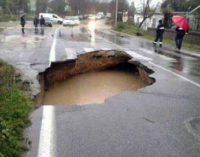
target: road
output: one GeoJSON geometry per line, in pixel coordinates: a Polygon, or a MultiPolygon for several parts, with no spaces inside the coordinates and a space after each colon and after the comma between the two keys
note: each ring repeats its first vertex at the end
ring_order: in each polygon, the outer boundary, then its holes
{"type": "MultiPolygon", "coordinates": [[[[119,49],[131,54],[143,64],[156,71],[151,77],[155,78],[157,82],[152,85],[137,91],[129,91],[121,93],[106,100],[104,104],[99,105],[71,106],[42,106],[35,110],[31,115],[32,125],[26,132],[31,141],[30,151],[24,156],[29,157],[128,157],[132,156],[137,157],[159,157],[163,156],[176,157],[200,157],[200,122],[199,118],[200,108],[200,57],[181,53],[175,53],[171,47],[167,46],[155,52],[151,42],[143,39],[117,33],[111,30],[100,22],[91,22],[74,28],[57,26],[53,28],[46,29],[46,34],[43,36],[33,34],[32,31],[27,31],[25,36],[21,36],[18,30],[2,30],[0,37],[1,41],[0,44],[1,49],[0,54],[1,59],[5,60],[20,70],[23,74],[23,79],[31,82],[32,94],[37,94],[39,91],[39,85],[36,79],[38,72],[44,71],[53,62],[67,59],[70,52],[81,54],[101,49],[119,49]]],[[[189,51],[190,52],[196,54],[195,52],[189,51]]]]}

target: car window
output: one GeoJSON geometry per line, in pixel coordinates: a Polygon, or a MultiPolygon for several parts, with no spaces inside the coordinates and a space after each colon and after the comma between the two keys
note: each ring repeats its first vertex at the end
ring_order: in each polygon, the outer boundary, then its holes
{"type": "Polygon", "coordinates": [[[73,18],[71,17],[65,17],[66,20],[73,20],[73,18]]]}
{"type": "Polygon", "coordinates": [[[53,15],[53,18],[57,18],[57,16],[53,15]]]}

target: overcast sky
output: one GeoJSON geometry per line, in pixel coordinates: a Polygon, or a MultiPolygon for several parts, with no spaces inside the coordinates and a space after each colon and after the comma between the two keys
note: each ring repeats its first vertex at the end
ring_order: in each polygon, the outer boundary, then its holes
{"type": "MultiPolygon", "coordinates": [[[[141,4],[142,1],[143,3],[143,0],[128,0],[131,5],[131,2],[134,2],[137,9],[137,6],[141,4]]],[[[152,3],[156,4],[156,3],[164,1],[162,0],[152,0],[152,3]]]]}

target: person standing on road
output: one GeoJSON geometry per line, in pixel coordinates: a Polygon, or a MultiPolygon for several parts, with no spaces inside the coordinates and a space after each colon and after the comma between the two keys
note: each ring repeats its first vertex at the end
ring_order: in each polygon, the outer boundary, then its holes
{"type": "Polygon", "coordinates": [[[38,32],[38,28],[39,20],[37,16],[35,16],[33,22],[35,29],[35,34],[39,33],[38,32]]]}
{"type": "Polygon", "coordinates": [[[22,27],[22,34],[25,34],[24,28],[26,23],[25,18],[25,14],[23,14],[20,18],[20,23],[22,27]]]}
{"type": "Polygon", "coordinates": [[[156,37],[154,43],[156,45],[158,41],[159,39],[160,41],[159,46],[162,47],[163,35],[163,34],[165,30],[164,25],[162,21],[163,20],[159,20],[159,23],[157,27],[156,33],[156,37]]]}
{"type": "Polygon", "coordinates": [[[41,16],[40,20],[41,34],[42,35],[44,35],[44,30],[45,24],[45,20],[43,16],[41,16]]]}
{"type": "Polygon", "coordinates": [[[186,32],[183,28],[179,27],[176,27],[176,37],[175,38],[176,50],[180,51],[182,46],[182,42],[184,37],[187,31],[188,34],[188,29],[186,32]]]}

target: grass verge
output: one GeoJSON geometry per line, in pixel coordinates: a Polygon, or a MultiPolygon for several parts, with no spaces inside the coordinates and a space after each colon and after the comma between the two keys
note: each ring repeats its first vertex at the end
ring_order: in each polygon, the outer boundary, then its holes
{"type": "MultiPolygon", "coordinates": [[[[137,27],[136,27],[132,25],[126,24],[119,22],[118,25],[113,28],[116,31],[125,33],[131,35],[136,36],[137,32],[137,27]]],[[[194,50],[200,50],[200,45],[184,42],[183,41],[183,46],[184,48],[188,48],[194,50]]],[[[152,41],[156,38],[155,37],[149,34],[147,33],[149,32],[144,31],[140,31],[141,36],[139,36],[152,41]]],[[[173,40],[168,39],[164,39],[164,41],[162,41],[166,44],[171,45],[175,47],[175,44],[173,40]]]]}
{"type": "Polygon", "coordinates": [[[24,129],[30,125],[29,115],[32,110],[32,100],[29,98],[23,93],[24,89],[23,85],[20,80],[19,76],[17,76],[13,67],[5,63],[0,60],[0,157],[21,157],[24,152],[29,149],[24,146],[23,142],[24,138],[23,137],[23,133],[24,129]]]}

